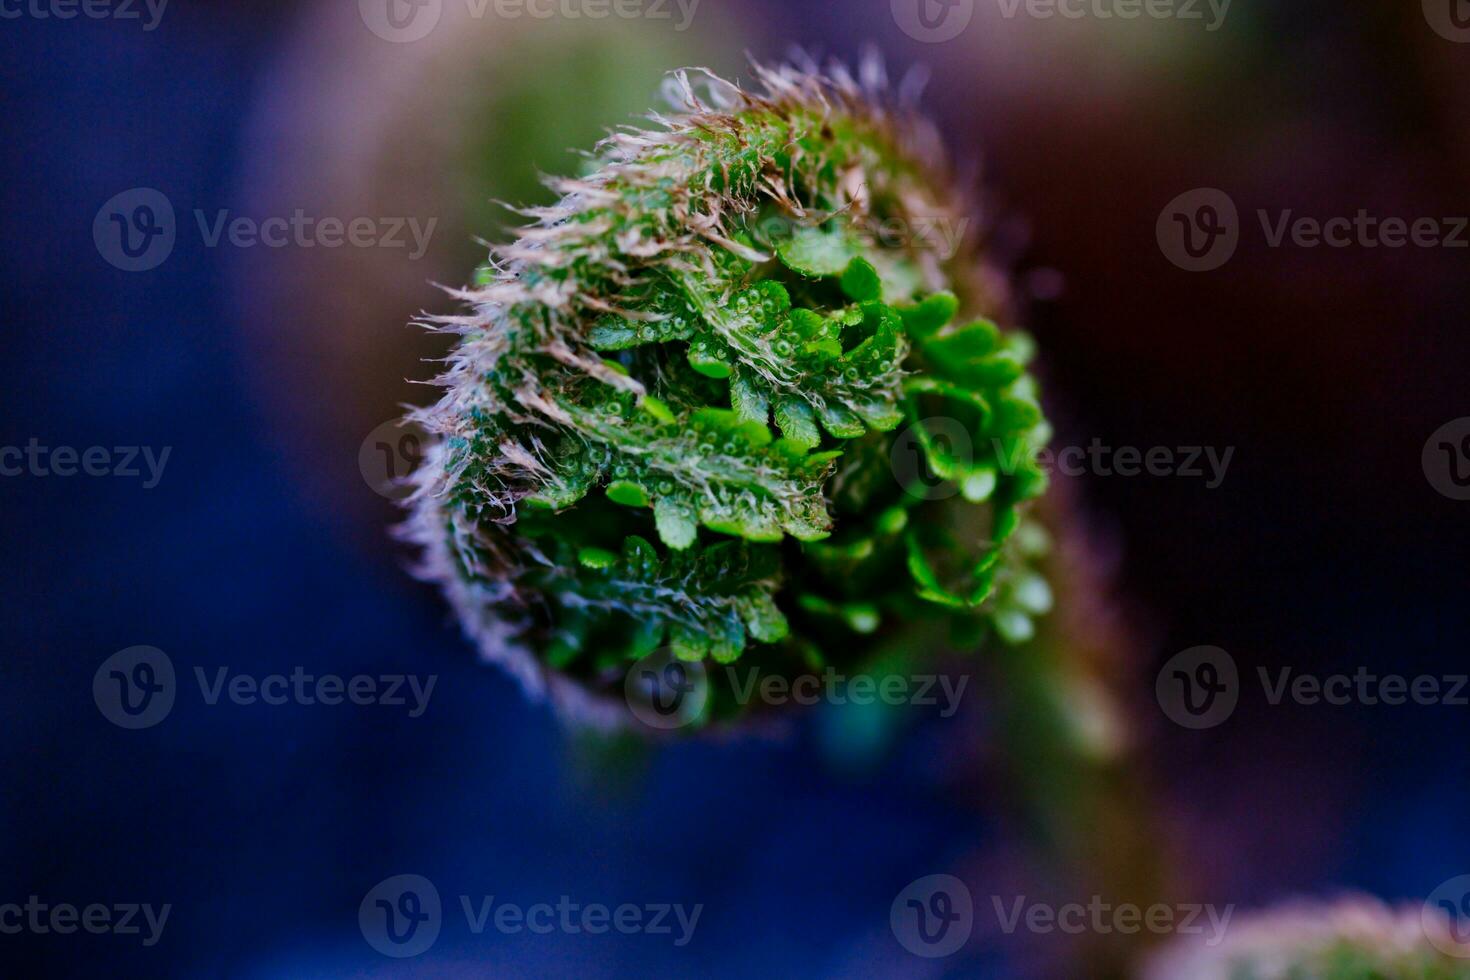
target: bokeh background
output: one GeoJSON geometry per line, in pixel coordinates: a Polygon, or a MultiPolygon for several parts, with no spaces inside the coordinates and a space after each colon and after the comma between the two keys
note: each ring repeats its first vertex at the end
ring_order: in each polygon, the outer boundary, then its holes
{"type": "Polygon", "coordinates": [[[4,341],[0,445],[172,447],[163,479],[1,477],[0,901],[173,904],[158,944],[120,936],[0,934],[0,973],[16,976],[871,976],[1104,976],[1119,968],[1068,937],[1002,933],[989,895],[1085,900],[1098,886],[1087,859],[1058,852],[1013,760],[1025,754],[991,689],[953,718],[816,709],[766,738],[610,748],[576,738],[471,652],[436,595],[404,573],[409,556],[388,534],[397,512],[359,465],[363,444],[408,401],[424,402],[443,340],[406,325],[418,311],[452,309],[434,283],[460,284],[513,218],[491,201],[543,202],[535,173],[567,171],[604,129],[654,105],[665,69],[702,64],[739,76],[746,55],[881,53],[895,76],[924,65],[928,105],[972,179],[993,254],[1013,270],[1042,354],[1059,444],[1235,448],[1224,482],[1092,474],[1058,482],[1082,514],[1097,593],[1073,640],[1109,639],[1108,693],[1127,720],[1127,777],[1102,813],[1071,813],[1130,864],[1160,864],[1170,898],[1245,906],[1353,890],[1415,901],[1470,868],[1465,707],[1272,706],[1249,684],[1232,719],[1203,732],[1172,725],[1153,699],[1155,671],[1175,652],[1204,643],[1226,648],[1249,678],[1259,666],[1317,672],[1465,673],[1470,505],[1435,492],[1420,464],[1429,434],[1470,411],[1470,248],[1270,247],[1254,215],[1448,217],[1470,214],[1470,47],[1436,31],[1419,3],[1235,0],[1221,21],[1044,18],[975,0],[963,31],[942,42],[905,32],[902,0],[706,0],[661,18],[503,17],[445,0],[438,25],[420,40],[394,43],[368,29],[367,3],[213,0],[106,18],[57,18],[54,5],[8,7],[0,32],[0,182],[4,341]],[[357,904],[378,881],[400,872],[427,875],[445,896],[705,905],[693,942],[681,949],[660,936],[472,935],[452,908],[434,949],[411,961],[382,958],[358,931],[357,904]],[[430,709],[414,720],[386,707],[205,705],[191,677],[224,666],[236,673],[436,674],[430,709]],[[425,249],[208,246],[194,211],[209,216],[413,217],[434,227],[425,249]],[[112,726],[92,703],[92,675],[110,654],[140,643],[164,649],[187,680],[170,717],[142,732],[112,726]],[[957,955],[932,961],[908,954],[889,928],[889,903],[915,878],[956,874],[977,898],[975,936],[957,955]],[[1225,190],[1242,214],[1238,251],[1218,270],[1188,273],[1168,260],[1155,235],[1164,205],[1195,187],[1225,190]],[[178,214],[176,245],[156,269],[125,272],[94,243],[93,220],[110,197],[138,186],[160,190],[178,214]]]}

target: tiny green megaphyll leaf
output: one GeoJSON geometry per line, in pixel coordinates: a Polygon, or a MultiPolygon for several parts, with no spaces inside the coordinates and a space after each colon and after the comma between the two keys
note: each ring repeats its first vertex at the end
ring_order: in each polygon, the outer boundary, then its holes
{"type": "Polygon", "coordinates": [[[690,72],[671,76],[674,111],[657,116],[661,129],[615,133],[597,147],[583,176],[550,182],[561,202],[538,210],[520,240],[497,248],[461,295],[470,312],[442,320],[458,336],[439,403],[412,414],[436,439],[415,479],[404,535],[422,550],[421,574],[439,583],[484,654],[560,704],[621,703],[625,682],[666,676],[639,663],[660,657],[685,690],[706,693],[692,724],[739,717],[759,704],[734,697],[724,666],[746,661],[789,678],[827,668],[855,670],[876,657],[935,655],[934,637],[968,636],[1023,643],[1052,604],[1027,510],[1045,476],[1029,463],[1048,432],[1028,364],[1033,343],[1006,323],[972,245],[942,253],[935,242],[872,233],[963,217],[933,126],[874,82],[861,83],[845,70],[755,66],[757,92],[690,72]]]}
{"type": "Polygon", "coordinates": [[[875,301],[881,298],[882,284],[877,271],[867,259],[858,256],[850,262],[841,277],[841,286],[846,295],[856,301],[875,301]]]}

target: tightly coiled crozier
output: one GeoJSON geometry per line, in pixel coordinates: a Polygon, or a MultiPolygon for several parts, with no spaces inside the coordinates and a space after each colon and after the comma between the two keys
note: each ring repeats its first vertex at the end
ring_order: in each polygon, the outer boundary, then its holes
{"type": "MultiPolygon", "coordinates": [[[[1022,641],[1050,601],[1045,581],[1027,565],[1045,543],[1023,514],[1046,481],[1032,459],[1049,434],[1027,366],[1030,338],[992,323],[1006,316],[1005,282],[980,260],[969,209],[952,184],[935,131],[889,89],[871,64],[855,79],[839,66],[822,75],[809,66],[753,67],[760,91],[749,92],[702,72],[676,72],[667,85],[675,111],[651,116],[654,127],[611,134],[589,159],[585,176],[551,181],[560,203],[523,212],[535,220],[514,244],[494,250],[475,287],[455,292],[471,310],[430,322],[459,335],[437,404],[410,415],[436,439],[417,474],[404,535],[421,548],[420,574],[440,584],[484,655],[508,668],[530,690],[586,707],[619,690],[630,665],[661,648],[683,661],[748,665],[784,675],[908,663],[943,649],[972,648],[991,634],[1022,641]]],[[[716,669],[705,720],[742,710],[716,669]]]]}

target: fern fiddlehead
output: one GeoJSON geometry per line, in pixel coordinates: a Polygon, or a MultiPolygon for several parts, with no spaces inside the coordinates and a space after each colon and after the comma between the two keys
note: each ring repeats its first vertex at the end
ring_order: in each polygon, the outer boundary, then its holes
{"type": "MultiPolygon", "coordinates": [[[[992,322],[1005,314],[1004,293],[980,262],[973,242],[935,233],[967,227],[932,128],[888,96],[876,74],[755,66],[760,92],[746,92],[714,77],[680,72],[669,79],[675,112],[652,116],[655,128],[620,131],[600,144],[582,177],[554,181],[558,204],[525,212],[533,221],[514,244],[496,249],[473,287],[455,292],[470,311],[433,322],[460,335],[436,404],[413,415],[437,440],[416,479],[404,535],[422,549],[421,574],[440,583],[482,651],[539,692],[550,679],[594,689],[615,687],[631,664],[662,646],[680,660],[718,665],[747,659],[786,675],[859,664],[876,651],[979,643],[988,632],[1019,642],[1050,601],[1045,581],[1028,566],[1044,537],[1025,525],[1025,507],[1045,486],[1032,457],[1049,435],[1028,366],[1030,338],[992,322]],[[902,478],[906,454],[927,482],[902,478]]],[[[740,706],[716,697],[711,714],[736,713],[740,706]]]]}

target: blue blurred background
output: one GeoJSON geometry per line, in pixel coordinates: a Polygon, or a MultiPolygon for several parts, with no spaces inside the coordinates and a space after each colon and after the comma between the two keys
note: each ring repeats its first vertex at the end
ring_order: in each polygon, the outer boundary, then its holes
{"type": "Polygon", "coordinates": [[[1409,673],[1465,671],[1470,506],[1434,493],[1418,462],[1430,432],[1469,411],[1468,252],[1454,249],[1273,249],[1248,225],[1235,258],[1209,275],[1180,271],[1161,254],[1153,230],[1164,203],[1195,186],[1225,188],[1242,208],[1445,217],[1470,213],[1470,48],[1434,34],[1415,5],[1238,2],[1222,25],[1008,19],[986,3],[959,38],[928,44],[902,31],[888,1],[703,0],[690,21],[452,20],[418,43],[393,43],[371,32],[350,1],[169,4],[157,20],[40,17],[16,4],[0,26],[0,185],[5,334],[0,445],[172,447],[161,480],[22,475],[0,479],[1,732],[0,901],[173,904],[161,942],[109,935],[0,935],[0,972],[16,976],[757,975],[1048,976],[1060,954],[998,931],[983,896],[1058,888],[993,760],[1008,750],[981,702],[955,718],[903,717],[884,738],[825,708],[778,737],[606,752],[571,737],[496,670],[478,663],[437,596],[404,573],[409,557],[388,535],[396,513],[358,466],[363,441],[405,401],[423,401],[442,342],[404,325],[418,310],[451,308],[432,282],[463,282],[506,216],[487,202],[535,197],[534,171],[571,167],[566,151],[655,101],[660,70],[698,62],[739,74],[745,51],[777,58],[791,45],[851,57],[872,42],[894,68],[928,65],[930,104],[960,160],[981,162],[994,248],[1026,286],[1062,437],[1081,444],[1236,446],[1232,470],[1217,490],[1184,479],[1080,479],[1096,535],[1113,544],[1135,639],[1127,690],[1158,839],[1197,900],[1249,904],[1353,888],[1410,900],[1469,870],[1464,707],[1271,707],[1254,697],[1222,728],[1194,733],[1168,724],[1151,701],[1156,665],[1196,643],[1225,646],[1241,665],[1409,673]],[[684,948],[658,936],[472,935],[456,913],[460,893],[515,902],[703,903],[695,940],[684,948]],[[191,679],[222,667],[234,672],[437,675],[430,708],[206,705],[191,679]],[[428,251],[208,246],[193,214],[260,217],[314,214],[435,217],[428,251]],[[910,881],[935,872],[961,876],[977,897],[977,935],[958,957],[927,961],[907,954],[889,929],[889,903],[910,881]],[[401,872],[428,876],[451,907],[435,948],[411,961],[386,960],[363,942],[357,904],[377,882],[401,872]],[[118,729],[93,704],[92,675],[113,652],[142,643],[168,652],[184,683],[170,717],[140,732],[118,729]],[[157,188],[177,212],[178,242],[156,269],[126,272],[93,243],[93,219],[114,194],[157,188]]]}

